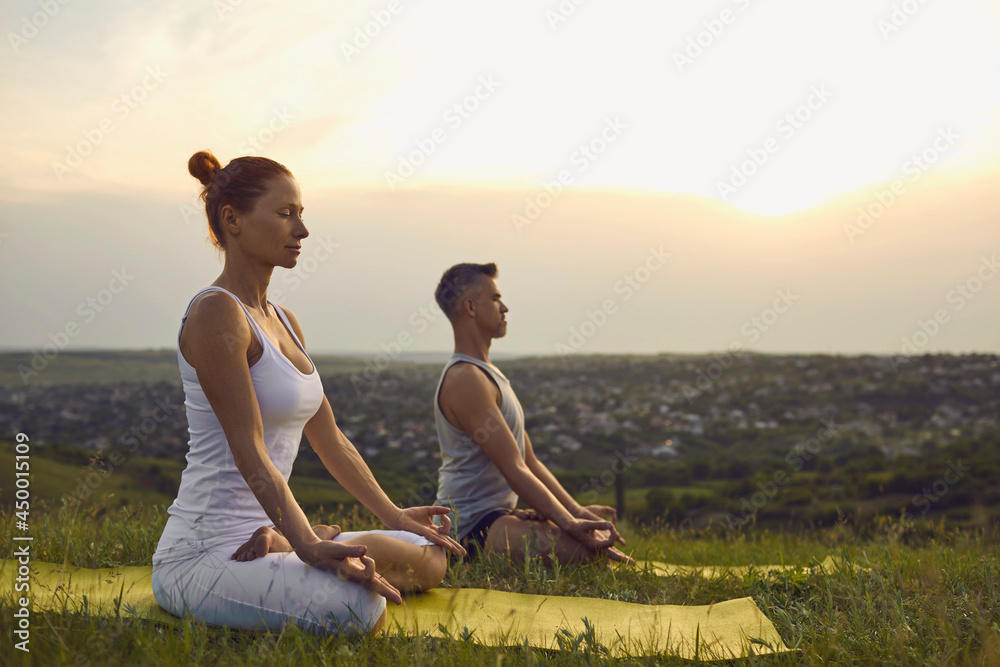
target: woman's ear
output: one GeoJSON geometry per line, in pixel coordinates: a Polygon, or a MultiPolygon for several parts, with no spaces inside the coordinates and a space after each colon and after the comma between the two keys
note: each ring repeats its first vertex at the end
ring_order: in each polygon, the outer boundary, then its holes
{"type": "Polygon", "coordinates": [[[219,213],[220,229],[226,231],[235,236],[239,236],[239,219],[236,211],[231,205],[227,204],[221,208],[219,213]]]}

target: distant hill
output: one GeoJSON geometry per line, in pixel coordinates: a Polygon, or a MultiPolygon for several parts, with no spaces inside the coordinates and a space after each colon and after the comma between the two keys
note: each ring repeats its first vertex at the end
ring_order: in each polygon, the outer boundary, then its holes
{"type": "MultiPolygon", "coordinates": [[[[15,388],[30,385],[50,385],[96,383],[141,382],[180,382],[176,349],[154,350],[105,350],[62,352],[50,359],[28,352],[16,352],[0,353],[0,386],[15,388]]],[[[336,356],[314,356],[313,358],[322,375],[357,372],[364,369],[366,361],[364,357],[336,356]]]]}
{"type": "MultiPolygon", "coordinates": [[[[180,381],[176,349],[149,349],[145,350],[100,350],[61,352],[47,360],[41,353],[23,352],[0,352],[0,387],[16,388],[28,385],[51,385],[97,383],[180,381]]],[[[363,372],[367,366],[380,362],[376,355],[359,353],[310,354],[322,376],[363,372]]],[[[422,364],[443,365],[450,356],[450,352],[406,352],[393,359],[393,364],[422,364]]],[[[511,359],[516,357],[499,353],[491,357],[498,359],[511,359]]]]}
{"type": "Polygon", "coordinates": [[[171,350],[97,350],[87,351],[61,352],[48,359],[42,353],[20,352],[9,352],[0,354],[0,386],[19,387],[30,385],[46,385],[92,383],[143,382],[180,381],[175,352],[171,350]]]}
{"type": "MultiPolygon", "coordinates": [[[[111,506],[169,505],[176,496],[184,463],[183,459],[152,458],[126,455],[119,465],[111,465],[106,458],[103,464],[93,465],[95,453],[70,445],[36,447],[31,459],[32,507],[37,509],[41,503],[51,508],[60,508],[64,498],[88,508],[102,498],[111,506]]],[[[355,504],[356,500],[327,474],[300,458],[290,481],[290,485],[297,501],[306,510],[313,511],[320,507],[332,507],[338,504],[355,504]]],[[[0,441],[0,464],[7,470],[14,470],[15,455],[13,442],[0,441]]],[[[0,508],[13,508],[16,488],[5,480],[0,482],[0,508]]],[[[401,487],[401,483],[390,478],[390,482],[401,487]]]]}

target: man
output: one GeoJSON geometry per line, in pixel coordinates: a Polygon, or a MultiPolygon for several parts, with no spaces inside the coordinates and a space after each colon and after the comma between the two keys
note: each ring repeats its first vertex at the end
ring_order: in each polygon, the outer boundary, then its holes
{"type": "Polygon", "coordinates": [[[496,285],[497,266],[492,264],[457,264],[444,273],[435,293],[437,302],[452,323],[455,343],[454,354],[443,371],[435,396],[435,419],[442,457],[436,504],[452,507],[458,539],[469,551],[501,552],[516,560],[541,557],[547,565],[553,555],[562,563],[585,562],[600,557],[632,561],[612,545],[625,542],[614,527],[615,510],[604,506],[581,507],[534,454],[530,438],[524,429],[524,413],[506,377],[488,360],[492,340],[507,334],[506,308],[496,285]],[[514,509],[520,496],[533,510],[514,509]],[[601,520],[598,514],[610,516],[612,521],[601,520]]]}

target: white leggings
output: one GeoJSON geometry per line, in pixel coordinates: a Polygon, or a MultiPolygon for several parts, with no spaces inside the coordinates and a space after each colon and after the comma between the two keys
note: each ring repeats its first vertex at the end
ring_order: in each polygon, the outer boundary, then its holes
{"type": "MultiPolygon", "coordinates": [[[[195,558],[171,562],[154,567],[152,577],[153,594],[162,608],[178,617],[188,616],[212,626],[227,626],[234,629],[279,631],[287,622],[294,621],[299,627],[316,633],[369,632],[386,608],[386,599],[358,583],[342,580],[334,574],[308,566],[293,552],[273,553],[251,561],[241,562],[230,559],[238,543],[204,553],[195,558]]],[[[342,533],[333,539],[338,542],[363,534],[382,534],[421,546],[432,545],[428,539],[406,531],[375,530],[342,533]]]]}

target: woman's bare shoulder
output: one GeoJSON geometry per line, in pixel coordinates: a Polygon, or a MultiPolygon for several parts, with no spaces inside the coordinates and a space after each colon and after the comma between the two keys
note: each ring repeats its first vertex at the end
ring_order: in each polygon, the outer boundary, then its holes
{"type": "Polygon", "coordinates": [[[195,353],[222,350],[231,352],[237,349],[246,350],[250,342],[252,334],[243,309],[230,295],[216,291],[210,291],[195,298],[187,315],[182,336],[182,346],[195,353]]]}
{"type": "Polygon", "coordinates": [[[294,313],[289,309],[279,304],[275,304],[276,307],[281,309],[285,315],[292,329],[304,347],[305,343],[304,335],[300,324],[294,313]]]}

